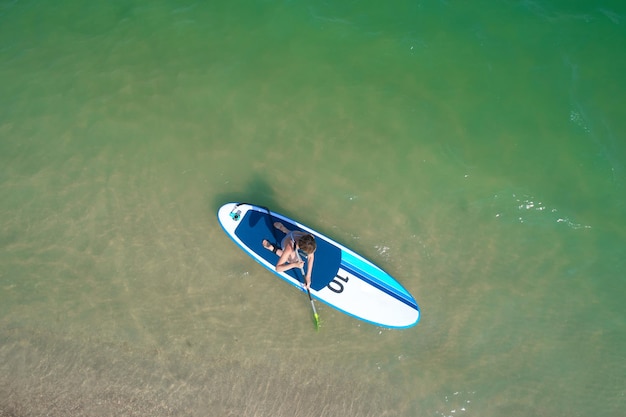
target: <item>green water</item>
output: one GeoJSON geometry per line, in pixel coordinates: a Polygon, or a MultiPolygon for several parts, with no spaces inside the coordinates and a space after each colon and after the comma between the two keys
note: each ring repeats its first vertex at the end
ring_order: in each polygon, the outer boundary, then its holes
{"type": "Polygon", "coordinates": [[[281,2],[103,1],[0,1],[0,416],[622,416],[626,405],[626,170],[626,120],[623,99],[626,95],[626,9],[620,1],[499,1],[281,2]],[[322,305],[318,309],[324,325],[318,334],[312,328],[308,300],[246,257],[222,232],[214,213],[227,201],[251,201],[287,214],[356,250],[387,270],[415,296],[423,313],[418,327],[400,331],[375,328],[322,305]]]}

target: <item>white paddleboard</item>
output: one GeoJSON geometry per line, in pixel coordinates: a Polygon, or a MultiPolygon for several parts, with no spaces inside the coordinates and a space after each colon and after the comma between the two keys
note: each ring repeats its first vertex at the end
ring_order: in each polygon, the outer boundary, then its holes
{"type": "Polygon", "coordinates": [[[282,215],[271,211],[264,207],[243,203],[227,203],[218,210],[218,219],[224,230],[233,241],[249,255],[267,269],[300,290],[305,291],[303,284],[304,278],[297,267],[284,272],[277,272],[275,268],[278,256],[262,246],[263,239],[280,244],[284,234],[273,227],[274,222],[279,221],[289,230],[299,230],[315,235],[317,246],[313,267],[310,292],[312,297],[349,315],[375,325],[392,328],[406,328],[416,325],[420,317],[420,310],[413,296],[394,279],[380,268],[349,249],[314,230],[282,215]]]}

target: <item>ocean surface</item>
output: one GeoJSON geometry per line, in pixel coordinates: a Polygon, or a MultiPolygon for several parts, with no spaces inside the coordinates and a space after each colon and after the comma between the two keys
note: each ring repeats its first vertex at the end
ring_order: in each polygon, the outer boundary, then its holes
{"type": "Polygon", "coordinates": [[[626,4],[621,0],[588,1],[540,0],[240,1],[140,0],[82,1],[0,0],[0,417],[53,416],[457,417],[626,416],[626,4]],[[246,201],[271,207],[335,239],[383,267],[414,295],[423,313],[417,326],[403,330],[380,329],[318,303],[323,328],[312,329],[309,299],[259,266],[232,243],[217,224],[216,209],[229,201],[246,201]]]}

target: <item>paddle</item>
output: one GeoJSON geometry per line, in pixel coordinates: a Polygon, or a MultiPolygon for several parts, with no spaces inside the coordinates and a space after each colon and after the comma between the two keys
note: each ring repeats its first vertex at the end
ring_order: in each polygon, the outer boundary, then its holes
{"type": "MultiPolygon", "coordinates": [[[[316,310],[315,305],[308,287],[306,287],[306,278],[305,274],[304,269],[303,267],[300,267],[300,269],[303,279],[311,305],[313,312],[314,323],[316,330],[319,330],[320,325],[320,321],[319,316],[316,310]]],[[[295,250],[298,260],[301,261],[303,260],[300,257],[299,251],[297,249],[295,250]]]]}

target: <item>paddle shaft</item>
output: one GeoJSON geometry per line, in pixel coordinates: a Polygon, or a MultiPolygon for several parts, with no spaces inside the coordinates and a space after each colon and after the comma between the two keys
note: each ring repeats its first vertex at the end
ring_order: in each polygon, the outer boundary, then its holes
{"type": "MultiPolygon", "coordinates": [[[[319,317],[313,300],[309,289],[307,285],[306,284],[306,276],[303,267],[298,268],[300,269],[304,282],[305,287],[307,291],[307,294],[309,298],[313,312],[316,328],[320,327],[319,326],[319,317]]],[[[298,252],[296,248],[295,252],[299,261],[302,261],[298,252]]]]}
{"type": "Polygon", "coordinates": [[[303,268],[300,268],[303,278],[305,282],[305,286],[307,291],[308,296],[310,300],[314,314],[317,316],[317,314],[313,299],[312,298],[310,291],[308,287],[306,287],[306,278],[305,273],[303,268]]]}

